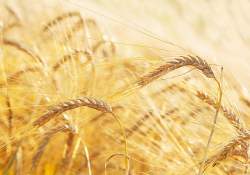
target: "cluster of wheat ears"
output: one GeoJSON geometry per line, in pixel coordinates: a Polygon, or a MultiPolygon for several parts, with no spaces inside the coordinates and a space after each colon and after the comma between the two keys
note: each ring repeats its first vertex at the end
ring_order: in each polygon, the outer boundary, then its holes
{"type": "MultiPolygon", "coordinates": [[[[243,93],[238,93],[238,99],[235,106],[246,106],[244,112],[234,107],[227,96],[237,83],[227,85],[227,75],[224,76],[222,65],[210,64],[203,57],[159,37],[153,33],[131,22],[129,25],[84,6],[65,1],[69,5],[76,6],[80,9],[69,8],[64,10],[34,3],[30,8],[20,1],[3,2],[0,8],[0,69],[1,75],[0,88],[0,174],[7,174],[149,174],[247,174],[249,161],[248,155],[250,134],[246,123],[242,120],[242,116],[248,117],[250,102],[243,93]],[[148,45],[143,43],[135,44],[124,42],[117,38],[124,39],[124,26],[158,41],[163,47],[148,45]],[[102,26],[105,20],[122,25],[122,31],[116,32],[102,26]],[[95,20],[90,14],[99,16],[95,20]],[[102,24],[97,19],[104,19],[102,24]],[[84,14],[84,9],[88,15],[84,14]]],[[[235,86],[235,91],[239,91],[239,87],[235,86]]]]}

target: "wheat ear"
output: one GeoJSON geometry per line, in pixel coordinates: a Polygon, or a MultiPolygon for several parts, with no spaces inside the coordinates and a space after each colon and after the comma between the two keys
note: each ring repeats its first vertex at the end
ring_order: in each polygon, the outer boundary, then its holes
{"type": "Polygon", "coordinates": [[[236,148],[238,146],[246,141],[250,139],[250,134],[246,132],[245,132],[240,135],[237,136],[233,139],[225,146],[224,147],[219,153],[215,155],[210,157],[210,158],[205,161],[204,170],[203,168],[203,173],[207,173],[211,167],[214,168],[216,167],[227,158],[231,156],[232,156],[233,152],[236,148]]]}
{"type": "MultiPolygon", "coordinates": [[[[234,127],[238,132],[246,132],[245,126],[244,124],[238,117],[234,112],[235,111],[230,110],[226,105],[222,103],[221,106],[220,110],[227,119],[234,127]]],[[[197,91],[197,96],[201,99],[203,100],[208,104],[212,106],[216,109],[217,105],[217,103],[216,99],[209,95],[204,92],[200,91],[197,91]]]]}
{"type": "Polygon", "coordinates": [[[4,5],[5,8],[16,20],[17,21],[6,25],[6,28],[5,26],[4,31],[6,31],[16,26],[21,26],[21,21],[22,23],[23,19],[19,13],[15,10],[14,9],[14,8],[8,6],[10,5],[5,4],[4,5]]]}
{"type": "Polygon", "coordinates": [[[69,61],[71,57],[79,55],[81,53],[85,55],[87,57],[88,61],[91,61],[92,59],[92,52],[88,49],[83,50],[79,49],[75,49],[73,53],[72,54],[64,55],[62,59],[54,65],[52,69],[55,71],[57,71],[65,62],[69,61]]]}
{"type": "Polygon", "coordinates": [[[18,49],[19,50],[24,52],[28,54],[32,57],[36,59],[43,65],[44,65],[44,62],[42,58],[36,53],[29,48],[28,48],[20,43],[16,41],[11,40],[4,38],[3,37],[3,42],[5,45],[9,45],[18,49]]]}
{"type": "Polygon", "coordinates": [[[61,21],[67,18],[75,16],[79,16],[81,19],[81,16],[79,12],[70,12],[63,14],[59,16],[58,16],[51,21],[46,24],[43,30],[44,30],[44,31],[48,29],[60,21],[61,21]]]}
{"type": "Polygon", "coordinates": [[[36,120],[34,121],[32,125],[36,127],[41,127],[53,118],[61,114],[66,111],[74,109],[79,107],[86,106],[103,112],[108,113],[112,113],[112,109],[111,108],[106,102],[92,98],[87,98],[87,97],[83,99],[79,99],[68,101],[69,102],[64,102],[55,106],[48,112],[43,115],[36,120]]]}
{"type": "Polygon", "coordinates": [[[4,4],[5,9],[15,18],[17,18],[15,19],[19,22],[23,21],[20,19],[22,19],[20,15],[21,14],[17,12],[14,8],[9,6],[8,4],[4,4]]]}
{"type": "Polygon", "coordinates": [[[178,58],[174,58],[174,59],[169,61],[165,64],[159,67],[153,71],[146,75],[140,78],[140,79],[137,83],[142,86],[144,86],[162,76],[176,69],[186,66],[191,66],[201,71],[202,71],[203,74],[209,78],[213,78],[215,77],[212,69],[208,63],[204,60],[197,56],[195,57],[188,55],[190,56],[181,56],[178,58]]]}
{"type": "MultiPolygon", "coordinates": [[[[19,77],[26,73],[31,72],[35,72],[43,70],[39,67],[29,67],[23,70],[20,70],[9,76],[7,78],[8,83],[12,83],[16,81],[19,77]]],[[[3,86],[1,83],[0,86],[3,86]]]]}

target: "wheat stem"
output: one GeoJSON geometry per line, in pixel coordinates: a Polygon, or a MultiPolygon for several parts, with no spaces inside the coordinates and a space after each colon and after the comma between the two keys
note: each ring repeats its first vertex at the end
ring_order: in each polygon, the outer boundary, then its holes
{"type": "Polygon", "coordinates": [[[217,122],[219,111],[221,106],[222,94],[223,93],[222,90],[221,84],[223,76],[223,67],[221,68],[221,72],[220,83],[216,78],[215,76],[214,78],[218,85],[219,89],[218,100],[216,112],[214,120],[214,124],[213,124],[209,138],[206,149],[201,165],[199,171],[198,175],[202,175],[203,169],[209,149],[212,139],[215,129],[217,122]]]}
{"type": "MultiPolygon", "coordinates": [[[[124,142],[125,150],[125,154],[128,156],[127,142],[126,137],[123,126],[122,125],[118,118],[116,117],[114,113],[112,113],[113,116],[119,124],[122,131],[124,142]]],[[[126,172],[124,173],[128,175],[129,173],[129,162],[127,158],[125,158],[125,162],[126,168],[125,167],[126,171],[126,172]]]]}

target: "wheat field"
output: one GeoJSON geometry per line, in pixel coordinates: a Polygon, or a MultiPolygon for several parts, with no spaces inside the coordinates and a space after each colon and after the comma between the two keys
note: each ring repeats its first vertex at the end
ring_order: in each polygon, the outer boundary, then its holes
{"type": "Polygon", "coordinates": [[[208,1],[160,0],[152,1],[82,0],[0,0],[0,131],[0,174],[9,175],[43,174],[48,175],[82,175],[121,174],[140,175],[221,174],[249,174],[249,159],[250,121],[249,117],[250,107],[249,71],[250,61],[250,2],[246,0],[239,1],[215,0],[208,1]]]}

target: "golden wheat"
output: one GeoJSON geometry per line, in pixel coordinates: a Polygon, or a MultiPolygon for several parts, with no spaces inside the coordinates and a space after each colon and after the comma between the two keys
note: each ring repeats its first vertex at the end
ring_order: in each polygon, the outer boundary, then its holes
{"type": "Polygon", "coordinates": [[[196,174],[200,167],[200,174],[248,174],[249,133],[248,128],[249,117],[248,82],[240,78],[245,75],[238,69],[228,69],[227,62],[234,65],[235,56],[240,59],[248,57],[249,35],[242,30],[247,29],[248,13],[243,10],[248,8],[247,3],[221,2],[214,7],[214,2],[174,2],[162,1],[142,3],[134,1],[123,3],[106,0],[98,3],[107,6],[108,12],[101,7],[95,8],[94,2],[62,2],[53,5],[53,1],[29,2],[13,0],[4,2],[0,7],[0,70],[0,110],[0,174],[94,174],[196,174]],[[223,65],[225,70],[220,82],[217,79],[219,71],[211,65],[223,65]],[[211,60],[211,54],[206,52],[211,45],[213,49],[214,56],[221,59],[211,60]],[[215,98],[207,93],[216,94],[215,81],[219,86],[219,97],[215,98]],[[219,111],[223,114],[228,122],[217,121],[219,111]],[[210,147],[216,151],[209,158],[205,158],[210,147]],[[235,14],[241,3],[245,5],[241,13],[235,14]],[[118,121],[119,127],[106,115],[111,115],[118,121]],[[217,109],[213,123],[212,121],[213,108],[217,109]],[[126,158],[126,166],[122,164],[121,156],[126,158]],[[125,5],[129,4],[129,10],[126,15],[125,5]],[[171,35],[171,42],[163,39],[171,35]],[[196,89],[205,89],[195,95],[196,89]],[[221,103],[223,89],[224,99],[225,104],[221,103]],[[204,166],[200,163],[203,152],[204,166]],[[209,13],[203,10],[204,6],[209,9],[209,13]],[[210,133],[208,145],[205,141],[210,133]],[[159,22],[154,16],[161,16],[159,22]],[[232,136],[236,129],[238,136],[232,136]],[[131,17],[135,11],[138,16],[131,17]],[[236,28],[228,24],[237,24],[236,28]],[[110,14],[113,10],[118,15],[110,14]],[[124,142],[125,149],[120,145],[124,142]],[[199,73],[192,71],[197,69],[199,73]]]}

